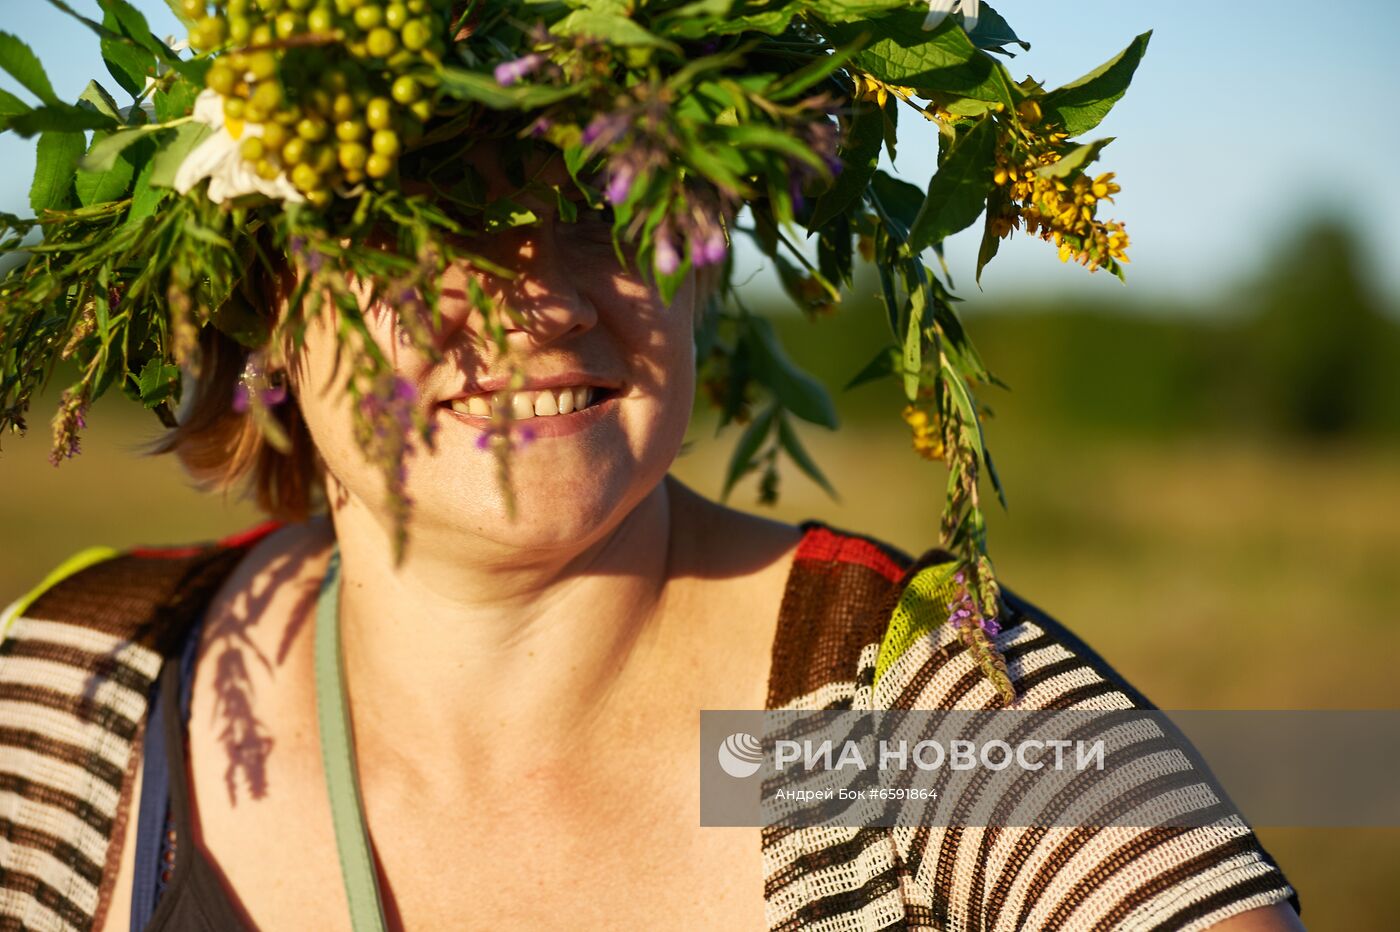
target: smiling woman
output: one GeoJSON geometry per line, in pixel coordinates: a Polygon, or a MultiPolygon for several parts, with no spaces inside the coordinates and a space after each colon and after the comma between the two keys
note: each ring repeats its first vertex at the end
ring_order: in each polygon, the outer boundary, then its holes
{"type": "Polygon", "coordinates": [[[272,521],[213,544],[80,553],[5,612],[0,667],[0,915],[14,925],[50,928],[682,928],[751,929],[1296,928],[1297,895],[1254,835],[1171,742],[1139,740],[1131,753],[1151,762],[1105,808],[1185,809],[1197,828],[903,826],[721,830],[701,827],[695,722],[700,709],[1134,709],[1149,703],[1074,635],[995,581],[984,547],[977,472],[986,459],[969,382],[988,378],[922,251],[987,211],[990,244],[1021,222],[1087,265],[1117,270],[1127,236],[1094,212],[1117,186],[1083,174],[1103,144],[1066,142],[1120,96],[1146,40],[1059,97],[1012,81],[988,51],[1020,40],[982,3],[978,21],[930,20],[901,2],[614,6],[317,0],[183,3],[200,56],[181,60],[121,0],[103,0],[111,69],[134,96],[154,95],[157,123],[125,123],[103,90],[76,107],[59,102],[21,41],[0,35],[0,61],[42,100],[4,116],[53,156],[34,198],[46,241],[4,285],[2,414],[16,425],[44,366],[71,355],[84,367],[55,421],[56,457],[75,453],[87,405],[116,379],[172,427],[162,444],[211,489],[253,487],[272,521]],[[819,265],[801,273],[782,259],[783,283],[808,307],[836,300],[859,249],[879,266],[899,346],[866,368],[903,381],[917,448],[951,471],[943,540],[918,556],[814,519],[792,525],[724,508],[670,477],[697,396],[697,365],[718,361],[724,414],[746,424],[731,478],[785,453],[816,476],[788,417],[835,425],[825,391],[786,359],[763,320],[719,308],[738,206],[750,206],[755,238],[776,260],[798,222],[819,234],[819,265]],[[874,169],[900,107],[919,95],[944,134],[945,165],[924,196],[874,169]]]}
{"type": "MultiPolygon", "coordinates": [[[[211,547],[115,555],[66,577],[22,609],[6,643],[10,657],[41,656],[126,691],[128,705],[165,656],[143,744],[134,718],[125,774],[116,753],[89,857],[96,916],[106,928],[346,927],[365,902],[392,927],[492,926],[651,927],[659,921],[686,928],[934,928],[979,917],[986,928],[1067,927],[1290,929],[1284,913],[1258,909],[1293,893],[1245,825],[1227,820],[1207,831],[1029,831],[868,829],[837,840],[822,832],[700,828],[693,719],[699,708],[980,708],[997,697],[948,626],[899,636],[891,612],[952,556],[936,549],[915,560],[887,544],[811,521],[795,527],[742,514],[702,498],[668,476],[692,412],[697,291],[692,280],[668,303],[578,228],[534,203],[542,223],[494,237],[486,254],[510,279],[461,264],[444,271],[439,363],[399,340],[400,309],[363,300],[370,329],[407,388],[402,400],[435,425],[432,447],[414,452],[404,487],[414,504],[404,560],[394,559],[394,504],[357,442],[348,396],[337,387],[336,307],[330,303],[265,379],[287,386],[280,424],[305,439],[228,461],[259,464],[254,479],[267,487],[290,475],[314,477],[324,512],[298,514],[211,547]],[[506,336],[523,360],[523,379],[512,379],[483,348],[484,320],[465,299],[470,278],[521,312],[506,336]],[[481,441],[499,431],[514,443],[512,516],[481,441]],[[321,663],[317,610],[331,603],[340,659],[321,663]],[[340,754],[350,762],[349,820],[325,771],[340,754]],[[903,648],[872,692],[870,658],[893,643],[903,648]],[[339,697],[351,743],[325,731],[327,708],[339,697]],[[369,873],[352,878],[356,837],[369,873]],[[327,670],[343,670],[340,690],[325,693],[327,670]]],[[[1054,621],[1010,594],[997,641],[1023,708],[1132,708],[1147,702],[1054,621]]],[[[259,436],[222,366],[211,367],[195,403],[222,412],[214,436],[259,436]]],[[[187,421],[169,447],[204,464],[212,442],[187,421]]],[[[86,915],[73,889],[52,915],[86,915]]],[[[499,196],[505,181],[486,155],[479,165],[499,196]]],[[[311,508],[300,486],[268,498],[311,508]]],[[[32,674],[7,660],[0,678],[12,684],[32,674]]],[[[944,585],[928,601],[956,599],[944,585]]]]}

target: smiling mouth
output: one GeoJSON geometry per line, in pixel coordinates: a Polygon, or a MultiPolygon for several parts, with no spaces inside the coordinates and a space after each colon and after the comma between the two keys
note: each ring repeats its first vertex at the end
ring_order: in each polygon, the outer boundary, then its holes
{"type": "Polygon", "coordinates": [[[484,393],[442,402],[439,407],[445,407],[459,414],[484,420],[503,419],[501,415],[508,411],[515,420],[534,418],[567,417],[598,405],[621,394],[620,389],[612,389],[599,386],[576,386],[528,391],[484,393]]]}

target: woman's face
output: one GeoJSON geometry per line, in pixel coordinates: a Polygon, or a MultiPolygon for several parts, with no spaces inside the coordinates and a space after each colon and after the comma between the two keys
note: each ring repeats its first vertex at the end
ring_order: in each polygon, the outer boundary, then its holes
{"type": "MultiPolygon", "coordinates": [[[[409,537],[473,534],[507,547],[537,549],[590,543],[611,529],[662,480],[678,453],[687,428],[695,390],[693,326],[696,300],[693,276],[668,306],[614,255],[607,223],[597,220],[568,225],[556,218],[552,204],[525,202],[544,222],[503,232],[471,244],[484,257],[518,273],[510,282],[455,263],[441,280],[444,327],[436,334],[445,358],[436,365],[399,334],[394,309],[370,309],[368,325],[436,429],[432,452],[417,442],[408,460],[406,490],[414,505],[409,537]],[[467,298],[469,276],[522,315],[522,323],[504,322],[525,376],[524,389],[514,396],[497,394],[510,370],[492,344],[482,339],[483,319],[467,298]],[[510,473],[518,513],[510,519],[498,478],[497,459],[483,446],[493,404],[510,404],[519,419],[511,430],[510,473]]],[[[370,462],[354,438],[350,400],[343,390],[346,368],[335,371],[334,311],[328,310],[308,327],[303,350],[290,366],[291,381],[308,428],[328,470],[327,489],[332,502],[350,495],[387,530],[393,525],[381,467],[370,462]]],[[[513,190],[493,164],[477,160],[491,197],[513,190]]],[[[556,160],[541,177],[563,180],[563,170],[556,160]]]]}

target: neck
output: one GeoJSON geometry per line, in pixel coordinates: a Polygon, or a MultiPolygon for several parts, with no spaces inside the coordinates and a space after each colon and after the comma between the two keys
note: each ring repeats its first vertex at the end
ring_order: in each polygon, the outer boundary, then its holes
{"type": "Polygon", "coordinates": [[[352,501],[333,516],[341,553],[341,626],[347,687],[354,707],[357,732],[395,737],[391,743],[407,746],[419,735],[467,747],[480,747],[486,733],[584,735],[610,703],[632,700],[646,685],[644,657],[657,648],[656,629],[672,572],[672,541],[687,539],[676,531],[668,480],[657,485],[626,517],[585,546],[520,553],[458,540],[436,540],[412,530],[410,549],[401,565],[394,565],[390,536],[352,501]]]}

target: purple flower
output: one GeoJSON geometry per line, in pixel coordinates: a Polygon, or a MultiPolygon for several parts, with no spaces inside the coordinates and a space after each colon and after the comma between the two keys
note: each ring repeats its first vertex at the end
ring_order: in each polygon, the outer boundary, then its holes
{"type": "Polygon", "coordinates": [[[545,116],[541,116],[534,121],[527,130],[531,137],[540,138],[546,135],[553,125],[553,121],[549,118],[545,116]]]}
{"type": "Polygon", "coordinates": [[[966,628],[973,624],[978,625],[988,637],[994,637],[1001,632],[1000,624],[995,617],[985,617],[977,610],[972,597],[966,586],[966,577],[962,571],[958,571],[953,577],[958,586],[954,599],[947,603],[948,621],[954,628],[966,628]]]}
{"type": "Polygon", "coordinates": [[[488,431],[483,430],[476,439],[475,445],[478,450],[485,451],[489,446],[492,434],[488,431]]]}
{"type": "Polygon", "coordinates": [[[596,114],[585,129],[581,140],[585,145],[605,148],[621,136],[630,128],[631,118],[627,113],[615,112],[596,114]]]}
{"type": "Polygon", "coordinates": [[[805,204],[805,198],[802,192],[802,183],[800,178],[795,173],[789,177],[789,191],[793,206],[794,211],[800,212],[803,208],[805,204]]]}
{"type": "Polygon", "coordinates": [[[661,274],[666,275],[673,274],[680,266],[680,257],[676,249],[669,223],[664,220],[656,230],[654,236],[654,261],[656,270],[661,274]]]}
{"type": "Polygon", "coordinates": [[[544,57],[537,53],[532,53],[512,61],[504,62],[496,66],[493,73],[495,79],[501,86],[508,86],[513,84],[537,70],[545,61],[544,57]]]}
{"type": "Polygon", "coordinates": [[[232,407],[234,411],[240,414],[246,413],[248,409],[249,399],[249,392],[246,384],[241,382],[235,386],[232,401],[232,407]]]}
{"type": "Polygon", "coordinates": [[[611,167],[609,181],[605,195],[610,204],[619,205],[626,201],[635,177],[635,169],[630,162],[615,159],[611,167]]]}
{"type": "MultiPolygon", "coordinates": [[[[266,407],[272,407],[282,403],[286,398],[287,393],[285,385],[278,384],[265,389],[260,394],[261,403],[266,407]]],[[[246,403],[246,389],[245,391],[245,405],[246,403]]]]}
{"type": "Polygon", "coordinates": [[[707,265],[721,263],[727,255],[728,245],[722,231],[715,230],[705,241],[704,260],[703,264],[707,265]]]}

